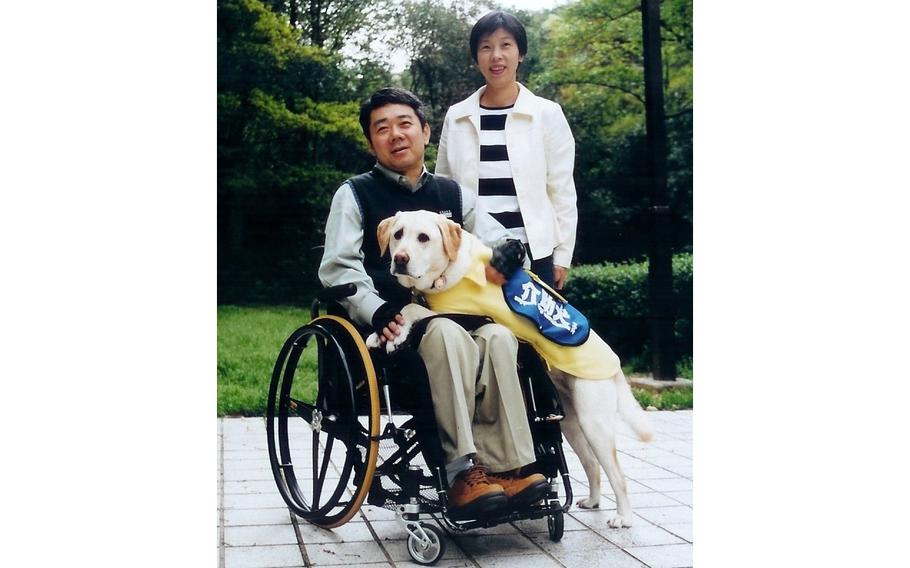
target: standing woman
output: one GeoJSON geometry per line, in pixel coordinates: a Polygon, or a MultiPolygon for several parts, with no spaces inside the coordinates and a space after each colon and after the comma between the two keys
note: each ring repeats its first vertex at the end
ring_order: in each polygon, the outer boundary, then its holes
{"type": "Polygon", "coordinates": [[[517,81],[517,70],[527,51],[527,35],[521,22],[509,13],[494,11],[485,15],[473,26],[470,37],[471,54],[486,84],[467,98],[448,109],[442,129],[435,173],[455,180],[479,195],[478,206],[483,208],[524,243],[531,259],[531,270],[551,286],[561,289],[565,283],[575,244],[577,220],[576,193],[573,177],[575,142],[562,110],[557,103],[538,97],[517,81]]]}

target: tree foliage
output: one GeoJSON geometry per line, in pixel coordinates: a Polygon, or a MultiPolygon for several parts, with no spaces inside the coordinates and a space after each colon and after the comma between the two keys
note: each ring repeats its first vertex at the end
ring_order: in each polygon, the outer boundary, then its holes
{"type": "Polygon", "coordinates": [[[396,29],[392,41],[407,52],[409,61],[403,86],[419,95],[428,108],[427,114],[432,126],[432,142],[437,142],[446,109],[483,85],[483,79],[473,63],[468,43],[471,26],[478,16],[479,8],[471,3],[445,3],[432,0],[405,0],[395,13],[396,29]]]}
{"type": "Polygon", "coordinates": [[[356,78],[341,65],[341,56],[302,42],[298,31],[258,0],[220,0],[218,6],[218,90],[219,296],[222,302],[272,297],[269,289],[290,289],[289,282],[314,284],[311,248],[322,243],[321,230],[333,190],[347,177],[370,164],[357,118],[356,78]]]}
{"type": "MultiPolygon", "coordinates": [[[[562,104],[574,132],[577,144],[576,181],[579,191],[580,216],[577,258],[582,261],[622,260],[644,256],[649,246],[648,209],[650,205],[650,180],[647,166],[640,1],[632,0],[579,0],[546,21],[548,41],[544,48],[539,72],[532,77],[531,86],[552,96],[562,104]]],[[[665,0],[661,7],[662,51],[669,154],[667,163],[674,249],[678,251],[691,250],[692,201],[692,0],[665,0]]]]}
{"type": "MultiPolygon", "coordinates": [[[[411,89],[426,103],[433,134],[427,153],[428,168],[433,169],[436,143],[446,109],[484,84],[471,58],[467,38],[476,19],[496,4],[477,0],[404,0],[390,5],[368,0],[218,0],[218,160],[219,302],[298,301],[318,285],[315,276],[324,224],[332,193],[348,177],[373,165],[357,121],[357,104],[378,87],[395,84],[411,89]],[[370,49],[379,43],[404,49],[409,62],[401,76],[391,75],[387,53],[370,49]]],[[[507,8],[525,24],[530,48],[519,70],[519,80],[538,94],[561,103],[577,141],[575,176],[580,216],[575,263],[616,262],[641,259],[648,250],[650,191],[646,154],[640,8],[637,0],[580,0],[549,12],[507,8]]],[[[667,166],[675,252],[692,251],[692,0],[664,0],[660,6],[669,156],[667,166]]]]}
{"type": "Polygon", "coordinates": [[[378,6],[377,0],[266,0],[267,5],[275,12],[284,16],[291,28],[301,31],[301,40],[311,45],[334,52],[340,51],[358,32],[369,29],[368,23],[376,21],[375,17],[378,6]]]}

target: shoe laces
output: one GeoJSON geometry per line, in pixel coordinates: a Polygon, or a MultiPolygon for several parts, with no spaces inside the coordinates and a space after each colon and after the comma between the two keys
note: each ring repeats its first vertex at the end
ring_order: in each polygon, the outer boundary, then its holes
{"type": "Polygon", "coordinates": [[[509,470],[511,471],[506,471],[498,473],[491,473],[491,475],[497,478],[506,479],[514,479],[519,478],[518,470],[509,470]]]}
{"type": "Polygon", "coordinates": [[[489,483],[487,479],[486,472],[483,468],[477,467],[476,466],[471,468],[464,474],[463,479],[465,484],[470,487],[481,484],[487,484],[489,483]]]}

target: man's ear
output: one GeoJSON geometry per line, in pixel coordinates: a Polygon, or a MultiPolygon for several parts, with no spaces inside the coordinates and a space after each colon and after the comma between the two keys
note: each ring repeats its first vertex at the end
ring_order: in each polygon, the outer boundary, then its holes
{"type": "Polygon", "coordinates": [[[380,256],[384,256],[389,244],[391,230],[395,219],[397,215],[392,217],[389,217],[380,222],[377,228],[377,238],[380,250],[380,256]]]}
{"type": "Polygon", "coordinates": [[[454,261],[457,257],[458,252],[461,242],[461,235],[462,227],[455,222],[439,215],[438,225],[442,238],[443,249],[450,261],[454,261]]]}
{"type": "Polygon", "coordinates": [[[428,145],[430,141],[431,129],[428,121],[427,123],[423,125],[422,131],[424,140],[424,146],[428,145]]]}

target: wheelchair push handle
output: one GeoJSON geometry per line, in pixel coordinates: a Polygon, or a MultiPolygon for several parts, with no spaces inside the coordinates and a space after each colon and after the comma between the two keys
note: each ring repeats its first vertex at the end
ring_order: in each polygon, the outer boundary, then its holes
{"type": "Polygon", "coordinates": [[[326,304],[354,295],[357,290],[356,285],[351,283],[328,287],[318,292],[311,306],[311,314],[314,319],[319,316],[319,303],[326,304]]]}

